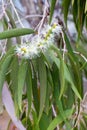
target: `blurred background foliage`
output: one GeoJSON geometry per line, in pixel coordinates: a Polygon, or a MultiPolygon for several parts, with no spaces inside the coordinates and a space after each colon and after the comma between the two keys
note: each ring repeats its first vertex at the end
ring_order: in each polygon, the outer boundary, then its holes
{"type": "MultiPolygon", "coordinates": [[[[0,113],[2,113],[3,106],[2,101],[4,105],[11,118],[11,119],[15,126],[21,128],[20,125],[16,124],[12,116],[10,110],[9,112],[11,106],[8,105],[7,106],[2,94],[4,83],[6,81],[8,85],[6,86],[10,89],[5,91],[11,91],[10,95],[14,103],[16,115],[21,122],[24,127],[26,127],[22,129],[33,130],[86,130],[87,126],[87,92],[86,94],[87,88],[87,42],[87,0],[47,0],[13,0],[15,1],[9,0],[0,0],[0,97],[1,95],[0,102],[0,113]],[[57,39],[57,46],[56,42],[45,52],[42,51],[39,56],[34,59],[20,59],[18,55],[15,52],[15,46],[20,45],[25,43],[29,43],[34,40],[33,38],[42,35],[41,32],[43,30],[44,26],[49,25],[53,26],[55,23],[56,20],[57,25],[62,27],[62,31],[57,39]]],[[[8,100],[8,104],[13,105],[9,103],[10,101],[9,97],[8,100]]]]}

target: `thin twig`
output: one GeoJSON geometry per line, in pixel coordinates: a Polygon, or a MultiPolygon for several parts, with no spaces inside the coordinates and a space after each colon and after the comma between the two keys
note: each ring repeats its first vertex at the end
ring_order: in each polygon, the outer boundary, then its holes
{"type": "Polygon", "coordinates": [[[2,1],[2,6],[1,4],[2,8],[2,13],[0,15],[0,19],[2,19],[5,14],[5,5],[3,0],[2,1]]]}
{"type": "MultiPolygon", "coordinates": [[[[58,117],[57,116],[54,106],[52,104],[52,109],[54,117],[58,117]]],[[[57,124],[57,130],[59,130],[59,126],[57,124]]]]}
{"type": "Polygon", "coordinates": [[[24,27],[23,23],[22,23],[20,18],[14,5],[12,0],[10,0],[10,2],[14,10],[19,22],[22,28],[23,27],[24,29],[24,27]]]}
{"type": "MultiPolygon", "coordinates": [[[[4,42],[4,44],[3,46],[0,42],[0,46],[2,53],[1,51],[0,60],[1,60],[3,56],[6,52],[7,38],[4,42]]],[[[3,13],[2,17],[5,15],[8,21],[8,19],[7,14],[6,14],[4,1],[2,0],[2,7],[3,13]]]]}
{"type": "Polygon", "coordinates": [[[45,0],[45,5],[43,14],[43,18],[41,19],[39,28],[38,29],[38,36],[40,34],[41,30],[42,27],[46,18],[48,14],[47,13],[49,5],[48,4],[47,0],[45,0]]]}
{"type": "MultiPolygon", "coordinates": [[[[18,20],[22,28],[24,28],[24,26],[22,22],[16,9],[13,2],[11,1],[13,0],[10,0],[10,2],[14,10],[18,20]]],[[[28,41],[27,35],[25,38],[25,36],[21,38],[21,43],[23,43],[23,40],[24,38],[27,43],[28,41]]]]}
{"type": "MultiPolygon", "coordinates": [[[[35,17],[33,18],[38,17],[42,18],[43,16],[44,15],[35,14],[33,15],[28,15],[22,18],[21,19],[22,22],[24,19],[32,18],[35,17]]],[[[19,23],[19,21],[16,21],[16,23],[19,23]]]]}
{"type": "MultiPolygon", "coordinates": [[[[73,53],[79,55],[87,62],[87,58],[80,52],[76,51],[73,51],[73,53]]],[[[61,51],[65,52],[63,53],[68,53],[68,49],[67,51],[66,48],[65,49],[61,49],[61,51]]],[[[58,50],[59,50],[59,49],[58,48],[58,50]]]]}

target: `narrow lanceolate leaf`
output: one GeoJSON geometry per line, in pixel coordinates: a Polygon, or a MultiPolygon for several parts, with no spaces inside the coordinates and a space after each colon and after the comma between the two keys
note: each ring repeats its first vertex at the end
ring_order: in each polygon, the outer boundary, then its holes
{"type": "Polygon", "coordinates": [[[4,39],[9,38],[21,36],[34,33],[34,30],[26,28],[15,28],[17,29],[12,29],[5,31],[1,32],[0,35],[0,39],[4,39]]]}
{"type": "Polygon", "coordinates": [[[65,78],[71,85],[72,90],[73,90],[77,97],[81,100],[81,97],[75,85],[74,84],[74,83],[71,76],[69,71],[66,65],[64,66],[65,74],[65,78]]]}
{"type": "Polygon", "coordinates": [[[61,86],[59,100],[61,98],[64,92],[65,88],[65,83],[64,70],[64,61],[60,61],[60,82],[61,86]]]}
{"type": "Polygon", "coordinates": [[[39,126],[40,126],[40,130],[47,130],[47,129],[49,125],[49,116],[44,113],[43,114],[40,121],[39,126]]]}
{"type": "Polygon", "coordinates": [[[11,94],[8,88],[8,85],[5,81],[2,91],[2,100],[7,112],[8,112],[9,115],[15,126],[20,130],[26,130],[26,129],[22,124],[20,120],[17,119],[19,118],[17,118],[15,113],[14,104],[12,99],[11,94]]]}
{"type": "MultiPolygon", "coordinates": [[[[64,121],[62,117],[61,118],[61,114],[58,115],[58,116],[54,118],[54,119],[51,123],[47,129],[48,130],[54,130],[56,127],[58,125],[64,121]]],[[[65,117],[66,119],[72,115],[73,111],[71,108],[70,110],[68,110],[64,111],[65,115],[65,117]]]]}
{"type": "Polygon", "coordinates": [[[12,82],[11,87],[12,92],[15,104],[16,102],[17,104],[17,98],[18,100],[17,95],[18,81],[18,70],[19,68],[18,57],[16,56],[15,55],[13,60],[12,61],[10,69],[11,67],[11,71],[10,78],[12,82]]]}
{"type": "Polygon", "coordinates": [[[85,14],[87,11],[87,0],[86,0],[85,9],[85,14]]]}
{"type": "MultiPolygon", "coordinates": [[[[65,80],[69,82],[71,85],[71,87],[74,92],[79,99],[81,99],[81,97],[76,87],[73,82],[72,78],[68,69],[65,63],[64,64],[64,74],[65,80]]],[[[51,58],[57,66],[58,68],[59,70],[60,68],[60,60],[56,57],[55,56],[52,51],[51,53],[50,51],[51,58]]],[[[57,48],[54,47],[53,49],[57,52],[57,48]]],[[[60,58],[61,60],[61,57],[58,51],[58,55],[60,58]]],[[[62,93],[64,90],[63,88],[63,90],[62,93]]]]}
{"type": "Polygon", "coordinates": [[[9,65],[12,58],[12,56],[8,56],[4,61],[2,65],[0,67],[0,96],[1,94],[1,93],[4,81],[5,81],[5,75],[7,71],[9,65]]]}
{"type": "Polygon", "coordinates": [[[32,73],[30,64],[29,62],[28,66],[26,78],[26,87],[27,91],[28,105],[28,113],[29,113],[31,109],[32,99],[32,73]]]}
{"type": "Polygon", "coordinates": [[[22,60],[20,66],[19,66],[18,79],[18,104],[20,111],[22,108],[22,94],[25,81],[27,69],[27,62],[24,60],[22,60]]]}
{"type": "MultiPolygon", "coordinates": [[[[8,15],[10,22],[10,23],[12,27],[12,28],[16,28],[17,27],[14,20],[13,16],[12,16],[10,11],[7,9],[6,10],[6,14],[8,15]]],[[[20,37],[16,37],[17,41],[17,43],[21,43],[21,41],[20,37]]]]}
{"type": "MultiPolygon", "coordinates": [[[[56,59],[58,59],[53,56],[54,57],[53,60],[55,60],[55,62],[56,62],[58,67],[59,67],[60,73],[60,81],[61,87],[60,94],[59,98],[61,98],[62,94],[63,95],[65,87],[65,83],[64,70],[64,62],[61,54],[58,49],[54,46],[52,46],[52,48],[58,55],[60,59],[60,64],[57,63],[56,60],[56,59]]],[[[53,54],[51,52],[51,57],[53,54]]]]}
{"type": "Polygon", "coordinates": [[[82,98],[83,92],[82,81],[81,77],[80,66],[78,63],[76,65],[72,57],[70,55],[69,58],[71,64],[71,68],[73,71],[74,78],[74,82],[77,87],[77,89],[79,92],[82,98]]]}
{"type": "Polygon", "coordinates": [[[66,42],[66,46],[70,55],[72,56],[75,61],[77,60],[72,48],[68,37],[67,36],[65,32],[64,33],[64,37],[66,42]]]}
{"type": "Polygon", "coordinates": [[[37,113],[38,116],[39,112],[39,100],[38,91],[37,82],[37,78],[35,72],[32,74],[34,75],[32,79],[32,89],[34,101],[33,101],[35,109],[37,113]]]}
{"type": "Polygon", "coordinates": [[[43,110],[44,108],[46,97],[47,81],[46,68],[45,64],[42,58],[43,57],[39,58],[38,63],[39,79],[40,81],[40,108],[38,121],[39,121],[42,115],[43,110]]]}
{"type": "Polygon", "coordinates": [[[50,12],[50,16],[49,23],[51,23],[52,17],[54,12],[55,6],[57,0],[51,0],[51,5],[50,12]]]}
{"type": "Polygon", "coordinates": [[[10,63],[13,57],[13,56],[12,52],[13,54],[13,50],[12,47],[2,59],[0,62],[0,95],[1,95],[3,84],[5,80],[5,76],[8,69],[10,63]]]}
{"type": "Polygon", "coordinates": [[[64,18],[66,25],[67,23],[67,19],[69,8],[71,1],[72,0],[63,0],[63,6],[64,18]]]}
{"type": "Polygon", "coordinates": [[[65,116],[65,114],[62,102],[63,101],[59,100],[59,92],[60,88],[59,90],[60,84],[59,86],[59,81],[58,76],[59,78],[59,72],[58,68],[54,63],[53,67],[53,71],[52,72],[54,87],[54,91],[52,92],[54,92],[53,96],[54,94],[54,99],[58,109],[58,111],[63,119],[63,121],[64,121],[66,125],[66,129],[69,130],[70,130],[71,127],[69,123],[66,119],[65,116]]]}

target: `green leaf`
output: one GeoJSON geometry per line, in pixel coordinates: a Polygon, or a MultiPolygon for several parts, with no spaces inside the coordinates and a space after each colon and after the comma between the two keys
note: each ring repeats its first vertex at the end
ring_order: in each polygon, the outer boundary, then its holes
{"type": "MultiPolygon", "coordinates": [[[[58,115],[58,116],[54,118],[54,119],[51,123],[47,129],[48,130],[53,130],[57,127],[56,126],[60,124],[64,121],[62,117],[61,118],[61,114],[58,115]]],[[[66,119],[70,117],[72,115],[73,111],[71,108],[70,110],[68,110],[64,111],[65,115],[65,117],[66,119]]]]}
{"type": "Polygon", "coordinates": [[[63,0],[63,7],[64,19],[67,26],[67,18],[69,9],[70,3],[71,5],[71,0],[63,0]]]}
{"type": "Polygon", "coordinates": [[[73,19],[77,30],[77,25],[78,13],[78,1],[76,1],[74,0],[73,3],[72,7],[73,19]]]}
{"type": "Polygon", "coordinates": [[[40,108],[38,120],[39,121],[42,115],[42,113],[44,109],[45,102],[46,98],[46,94],[47,84],[47,80],[46,67],[42,57],[41,56],[38,60],[38,69],[40,84],[40,108]]]}
{"type": "Polygon", "coordinates": [[[31,130],[41,130],[39,128],[39,124],[36,122],[38,121],[37,114],[34,110],[32,110],[33,122],[34,122],[32,127],[33,129],[31,130]]]}
{"type": "Polygon", "coordinates": [[[57,0],[51,0],[51,4],[50,11],[50,16],[49,23],[51,23],[52,17],[54,12],[55,6],[57,0]]]}
{"type": "Polygon", "coordinates": [[[85,15],[85,10],[86,0],[82,1],[83,0],[78,0],[76,1],[74,0],[73,4],[72,8],[73,6],[72,11],[73,9],[73,16],[75,25],[78,32],[78,39],[79,41],[80,37],[82,34],[83,27],[86,14],[85,15]]]}
{"type": "Polygon", "coordinates": [[[71,70],[73,74],[73,76],[74,82],[76,86],[79,93],[80,93],[81,97],[83,96],[83,89],[81,75],[82,75],[80,69],[80,64],[76,64],[71,56],[69,54],[69,57],[71,65],[71,70]]]}
{"type": "Polygon", "coordinates": [[[9,18],[11,26],[13,27],[11,28],[16,28],[16,26],[13,16],[12,18],[11,10],[10,12],[7,8],[6,11],[6,13],[9,18]]]}
{"type": "Polygon", "coordinates": [[[17,102],[17,95],[18,81],[18,71],[19,67],[18,58],[17,56],[14,56],[13,60],[10,67],[11,71],[10,76],[10,78],[12,82],[11,87],[12,93],[14,96],[13,95],[14,101],[15,102],[17,102]]]}
{"type": "Polygon", "coordinates": [[[85,9],[85,14],[87,11],[87,0],[86,0],[85,9]]]}
{"type": "Polygon", "coordinates": [[[59,96],[59,99],[61,98],[62,95],[63,95],[65,89],[65,77],[64,76],[65,74],[64,74],[64,61],[63,61],[62,55],[61,55],[60,51],[55,46],[52,46],[52,48],[54,50],[54,52],[56,52],[60,59],[60,61],[58,62],[57,58],[54,55],[52,52],[50,52],[51,53],[51,57],[54,61],[59,69],[60,71],[60,84],[61,84],[60,96],[59,96]],[[53,58],[52,57],[53,57],[53,58]]]}
{"type": "Polygon", "coordinates": [[[53,87],[54,83],[53,85],[52,75],[49,69],[50,68],[46,68],[47,72],[47,84],[46,97],[45,107],[44,111],[48,116],[48,114],[50,110],[51,105],[50,100],[50,94],[53,98],[53,95],[51,95],[53,91],[54,85],[53,87]]]}
{"type": "Polygon", "coordinates": [[[22,110],[22,94],[25,81],[27,69],[28,65],[27,67],[27,62],[24,60],[22,60],[20,66],[19,65],[18,78],[18,93],[17,91],[18,95],[18,105],[20,110],[22,110]]]}
{"type": "Polygon", "coordinates": [[[30,112],[32,103],[32,75],[31,66],[29,62],[28,65],[28,66],[26,78],[26,87],[27,91],[28,105],[28,114],[30,112]]]}
{"type": "Polygon", "coordinates": [[[18,77],[19,63],[17,55],[16,57],[15,55],[13,59],[10,67],[11,71],[10,75],[10,79],[12,83],[11,84],[11,88],[10,86],[12,93],[15,107],[15,111],[18,117],[19,117],[19,113],[18,102],[18,97],[17,93],[18,85],[18,77]]]}
{"type": "Polygon", "coordinates": [[[13,57],[14,49],[12,47],[1,60],[0,63],[0,94],[1,96],[3,84],[5,80],[5,76],[9,66],[13,57]]]}
{"type": "Polygon", "coordinates": [[[60,86],[59,77],[58,79],[59,75],[59,71],[56,65],[54,63],[53,68],[52,74],[54,86],[54,99],[58,109],[58,111],[63,119],[63,121],[64,121],[66,125],[66,129],[69,130],[70,130],[71,127],[68,121],[66,120],[64,111],[63,104],[61,100],[59,100],[59,96],[60,86]]]}
{"type": "Polygon", "coordinates": [[[14,28],[16,29],[11,29],[6,31],[0,32],[0,39],[4,39],[9,38],[16,37],[20,36],[34,33],[35,32],[31,29],[25,28],[14,28]]]}
{"type": "Polygon", "coordinates": [[[48,117],[44,112],[42,116],[39,124],[40,124],[39,127],[40,125],[40,130],[47,130],[49,123],[49,118],[48,117]]]}
{"type": "Polygon", "coordinates": [[[60,82],[61,86],[59,100],[61,98],[64,92],[65,88],[65,83],[64,70],[64,61],[62,59],[60,62],[60,82]]]}
{"type": "MultiPolygon", "coordinates": [[[[11,12],[7,9],[6,8],[6,13],[9,18],[11,26],[13,27],[11,28],[16,28],[17,27],[15,23],[14,18],[12,16],[11,12]]],[[[21,43],[21,41],[20,37],[16,37],[17,41],[17,43],[21,43]]],[[[8,23],[8,22],[7,21],[7,23],[8,23]]],[[[8,43],[9,43],[9,42],[8,41],[8,43]]],[[[8,45],[8,44],[7,43],[7,45],[8,45]]]]}
{"type": "Polygon", "coordinates": [[[65,67],[64,71],[65,69],[65,77],[67,81],[71,84],[71,87],[74,92],[79,99],[81,100],[81,97],[76,87],[73,82],[72,78],[68,69],[66,65],[63,67],[65,67]]]}
{"type": "Polygon", "coordinates": [[[38,116],[39,112],[39,99],[38,92],[37,79],[35,71],[33,73],[32,84],[33,96],[34,100],[33,103],[34,101],[34,106],[38,116]]]}
{"type": "MultiPolygon", "coordinates": [[[[78,96],[80,100],[81,98],[81,97],[76,87],[73,82],[72,78],[68,69],[65,63],[64,64],[64,74],[65,80],[69,82],[71,85],[71,87],[76,95],[77,95],[77,98],[78,96]]],[[[51,58],[51,60],[53,60],[55,64],[56,64],[60,71],[60,61],[57,57],[56,58],[54,54],[51,54],[54,52],[50,52],[51,58]]],[[[57,53],[61,60],[61,57],[62,59],[60,52],[59,54],[59,50],[55,47],[52,47],[53,50],[57,53]]]]}
{"type": "Polygon", "coordinates": [[[64,31],[64,36],[66,44],[67,49],[69,54],[70,54],[76,62],[77,59],[74,53],[73,54],[73,50],[70,42],[68,37],[64,31]]]}
{"type": "Polygon", "coordinates": [[[65,94],[67,95],[67,98],[64,98],[65,106],[66,109],[70,109],[72,107],[75,100],[75,96],[73,91],[71,87],[68,86],[71,84],[67,83],[67,89],[65,94]]]}

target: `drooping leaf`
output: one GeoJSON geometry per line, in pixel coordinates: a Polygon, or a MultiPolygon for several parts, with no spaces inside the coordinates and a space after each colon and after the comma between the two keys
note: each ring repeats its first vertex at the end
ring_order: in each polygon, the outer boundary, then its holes
{"type": "MultiPolygon", "coordinates": [[[[71,85],[71,87],[76,95],[77,95],[77,98],[78,96],[80,100],[81,98],[81,97],[76,87],[73,82],[72,78],[68,69],[65,63],[64,66],[64,74],[65,80],[69,82],[71,85]]],[[[57,66],[59,69],[60,71],[60,62],[59,58],[55,57],[54,53],[53,55],[52,53],[54,52],[50,52],[51,56],[51,60],[54,61],[54,62],[57,66]]],[[[58,49],[56,47],[52,47],[53,50],[57,53],[61,60],[61,58],[62,58],[60,54],[58,49]]]]}
{"type": "Polygon", "coordinates": [[[65,32],[64,31],[64,36],[66,44],[67,49],[69,54],[73,57],[74,61],[76,61],[77,60],[75,55],[73,51],[73,48],[72,47],[69,39],[65,32]]]}
{"type": "MultiPolygon", "coordinates": [[[[47,129],[48,130],[54,130],[56,127],[58,125],[64,121],[62,117],[61,118],[61,114],[58,115],[58,116],[54,118],[54,119],[51,123],[47,129]]],[[[71,108],[70,110],[68,110],[64,111],[65,115],[65,117],[66,119],[72,115],[73,111],[71,108]]]]}
{"type": "Polygon", "coordinates": [[[66,65],[65,66],[65,77],[67,81],[71,84],[71,87],[74,92],[79,99],[81,100],[81,96],[78,91],[76,87],[73,82],[72,78],[68,69],[66,65]]]}
{"type": "MultiPolygon", "coordinates": [[[[7,8],[6,11],[8,18],[9,16],[10,23],[12,27],[12,28],[16,28],[17,27],[15,23],[14,19],[11,14],[11,13],[7,8]]],[[[20,37],[16,37],[17,41],[17,43],[21,43],[21,41],[20,37]]],[[[8,45],[8,44],[7,43],[7,45],[8,45]]]]}
{"type": "Polygon", "coordinates": [[[39,125],[41,130],[47,130],[47,128],[49,124],[49,120],[48,115],[47,116],[44,112],[43,114],[40,121],[40,125],[39,125]]]}
{"type": "Polygon", "coordinates": [[[75,25],[78,33],[78,39],[79,39],[82,33],[84,23],[85,17],[86,16],[85,13],[85,8],[86,0],[83,1],[81,0],[76,1],[74,0],[72,8],[73,12],[73,16],[75,25]]]}
{"type": "Polygon", "coordinates": [[[36,122],[38,122],[38,119],[36,111],[32,110],[33,121],[34,121],[32,128],[34,130],[40,130],[39,125],[40,124],[36,122]]]}
{"type": "Polygon", "coordinates": [[[30,112],[32,103],[32,72],[30,63],[28,63],[28,66],[26,78],[26,89],[27,93],[28,105],[28,114],[30,112]]]}
{"type": "Polygon", "coordinates": [[[50,100],[50,96],[53,97],[53,92],[52,94],[54,87],[53,80],[52,79],[52,75],[49,69],[47,69],[47,87],[46,96],[45,109],[44,110],[47,115],[48,115],[48,114],[50,110],[51,105],[52,105],[50,100]]]}
{"type": "Polygon", "coordinates": [[[67,18],[69,10],[70,4],[71,4],[71,0],[63,0],[63,7],[64,19],[67,26],[67,18]]]}
{"type": "Polygon", "coordinates": [[[80,66],[78,62],[78,64],[76,64],[73,59],[69,54],[70,64],[71,62],[71,68],[73,75],[73,77],[75,85],[76,86],[78,91],[82,98],[83,96],[83,90],[82,81],[81,76],[82,78],[81,74],[82,75],[80,70],[80,66]]]}
{"type": "Polygon", "coordinates": [[[40,105],[39,100],[38,88],[37,83],[37,78],[35,72],[33,72],[32,84],[32,88],[34,101],[32,102],[34,102],[34,106],[38,116],[39,113],[39,103],[40,105]]]}
{"type": "Polygon", "coordinates": [[[7,56],[3,63],[0,67],[0,96],[1,94],[1,93],[4,81],[5,81],[5,76],[9,65],[12,58],[12,56],[8,56],[8,58],[7,56]]]}
{"type": "Polygon", "coordinates": [[[86,0],[85,9],[85,14],[87,11],[87,0],[86,0]]]}
{"type": "MultiPolygon", "coordinates": [[[[64,69],[64,63],[63,58],[59,50],[54,46],[52,46],[52,48],[54,51],[55,52],[56,52],[60,59],[60,64],[58,64],[59,69],[60,73],[60,82],[61,86],[60,95],[59,97],[60,99],[63,94],[65,87],[65,79],[64,74],[65,76],[64,72],[65,74],[64,69]]],[[[54,59],[57,64],[55,57],[54,59]]],[[[53,55],[53,57],[54,57],[54,56],[53,55]]]]}
{"type": "Polygon", "coordinates": [[[64,111],[63,104],[61,99],[59,99],[60,93],[59,95],[60,91],[60,84],[58,76],[59,78],[59,71],[56,65],[54,63],[53,68],[52,74],[54,86],[54,98],[56,105],[58,109],[58,111],[63,119],[64,123],[65,121],[66,129],[69,130],[71,127],[68,121],[66,120],[64,111]]]}
{"type": "Polygon", "coordinates": [[[15,56],[14,57],[11,64],[10,69],[11,69],[10,76],[10,80],[12,81],[10,89],[11,89],[14,101],[15,109],[17,115],[19,115],[18,112],[19,114],[18,107],[18,97],[17,93],[18,85],[18,77],[19,63],[18,58],[19,57],[15,56]]]}
{"type": "Polygon", "coordinates": [[[38,69],[40,84],[40,108],[38,120],[39,121],[42,115],[43,110],[44,108],[46,97],[47,81],[46,67],[45,64],[41,56],[38,60],[38,69]]]}
{"type": "MultiPolygon", "coordinates": [[[[11,71],[10,75],[11,81],[12,79],[11,89],[13,93],[14,94],[15,94],[17,89],[18,83],[18,71],[19,67],[18,58],[17,56],[14,56],[13,60],[10,67],[11,71]]],[[[15,96],[14,95],[14,97],[15,97],[15,96]]]]}
{"type": "Polygon", "coordinates": [[[67,89],[65,94],[67,95],[67,98],[64,98],[65,105],[64,105],[66,109],[70,109],[72,107],[75,100],[74,92],[73,91],[71,87],[70,89],[69,85],[71,84],[67,83],[67,89]]]}
{"type": "Polygon", "coordinates": [[[78,1],[76,1],[74,0],[73,3],[72,8],[73,18],[75,25],[75,26],[77,30],[77,25],[78,13],[78,1]]]}
{"type": "Polygon", "coordinates": [[[0,63],[0,95],[1,95],[3,84],[5,80],[5,76],[11,61],[13,57],[14,49],[15,48],[11,48],[1,60],[0,63]]]}
{"type": "Polygon", "coordinates": [[[20,67],[19,65],[18,78],[18,88],[17,92],[18,96],[18,105],[20,110],[22,110],[22,94],[25,81],[27,69],[28,65],[27,67],[27,62],[23,59],[21,62],[20,67]]]}
{"type": "Polygon", "coordinates": [[[51,0],[51,5],[50,12],[50,16],[49,23],[51,23],[52,17],[54,12],[55,6],[57,0],[51,0]]]}
{"type": "Polygon", "coordinates": [[[59,100],[61,98],[64,92],[65,88],[65,83],[64,70],[64,61],[62,61],[64,60],[60,61],[60,82],[61,86],[59,100]]]}

